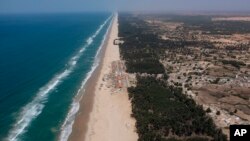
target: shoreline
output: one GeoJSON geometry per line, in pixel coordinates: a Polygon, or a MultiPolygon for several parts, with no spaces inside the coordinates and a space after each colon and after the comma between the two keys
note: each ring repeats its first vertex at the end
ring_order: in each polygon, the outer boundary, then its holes
{"type": "Polygon", "coordinates": [[[115,61],[120,61],[120,57],[119,46],[113,44],[113,41],[118,38],[118,14],[115,14],[111,22],[111,24],[104,43],[101,49],[100,54],[100,61],[98,66],[86,84],[84,93],[80,102],[80,108],[78,112],[70,135],[68,140],[73,141],[101,141],[99,140],[108,141],[136,141],[138,137],[135,126],[135,119],[131,117],[132,112],[131,103],[128,97],[128,94],[126,90],[115,93],[112,92],[112,87],[107,86],[108,82],[103,78],[111,72],[111,63],[115,61]]]}
{"type": "Polygon", "coordinates": [[[72,130],[69,136],[68,141],[80,141],[84,140],[87,129],[87,123],[89,122],[90,114],[93,108],[95,94],[94,93],[94,88],[91,86],[95,86],[100,75],[100,72],[103,65],[103,61],[105,53],[110,36],[111,29],[113,25],[114,20],[113,18],[110,24],[111,24],[107,32],[107,34],[104,40],[104,42],[102,46],[101,47],[99,55],[100,59],[99,65],[97,67],[93,72],[90,77],[87,81],[85,85],[82,89],[80,93],[81,93],[81,96],[79,96],[80,100],[80,106],[74,121],[72,128],[72,130]]]}

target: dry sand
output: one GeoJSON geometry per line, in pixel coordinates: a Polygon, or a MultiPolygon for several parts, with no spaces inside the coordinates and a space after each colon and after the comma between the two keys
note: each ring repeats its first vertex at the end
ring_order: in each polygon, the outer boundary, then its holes
{"type": "Polygon", "coordinates": [[[115,15],[111,28],[109,32],[109,36],[106,40],[103,50],[103,59],[101,65],[89,81],[86,87],[86,90],[81,103],[80,109],[77,116],[74,124],[72,133],[70,136],[69,140],[80,141],[137,141],[138,137],[135,126],[135,120],[131,116],[131,103],[129,100],[127,92],[122,91],[115,93],[111,94],[111,88],[107,88],[103,79],[104,75],[109,73],[111,70],[111,62],[113,61],[120,60],[119,49],[119,45],[113,45],[113,41],[118,38],[118,26],[117,15],[115,15]]]}
{"type": "Polygon", "coordinates": [[[88,125],[88,129],[86,133],[85,140],[88,141],[133,141],[137,140],[137,135],[135,131],[135,120],[131,118],[131,104],[128,98],[128,94],[125,92],[116,93],[111,95],[111,90],[104,85],[103,88],[99,89],[100,85],[104,83],[103,79],[104,75],[109,73],[111,68],[110,67],[112,61],[120,60],[119,50],[119,46],[113,44],[113,40],[118,37],[118,29],[117,16],[115,16],[107,45],[102,66],[95,90],[95,93],[93,109],[91,113],[90,118],[88,125]]]}

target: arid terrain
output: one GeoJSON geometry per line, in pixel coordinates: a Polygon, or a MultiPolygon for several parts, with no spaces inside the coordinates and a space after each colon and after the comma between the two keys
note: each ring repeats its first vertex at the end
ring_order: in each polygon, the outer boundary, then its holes
{"type": "Polygon", "coordinates": [[[193,98],[197,104],[202,105],[204,110],[211,116],[217,126],[222,128],[224,133],[228,135],[229,133],[228,129],[230,124],[250,124],[250,20],[249,22],[250,17],[238,17],[196,16],[157,16],[159,17],[147,15],[142,18],[152,29],[152,33],[156,34],[163,40],[172,46],[167,48],[161,56],[161,61],[169,75],[168,81],[173,85],[183,88],[183,92],[193,98]]]}

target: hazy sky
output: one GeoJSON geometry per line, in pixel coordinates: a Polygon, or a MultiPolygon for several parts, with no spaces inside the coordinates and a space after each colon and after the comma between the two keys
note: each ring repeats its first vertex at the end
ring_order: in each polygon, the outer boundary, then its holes
{"type": "Polygon", "coordinates": [[[69,12],[92,11],[112,11],[116,10],[135,11],[145,11],[143,10],[152,11],[250,11],[250,0],[0,0],[0,13],[20,13],[18,12],[27,13],[54,12],[69,12]]]}

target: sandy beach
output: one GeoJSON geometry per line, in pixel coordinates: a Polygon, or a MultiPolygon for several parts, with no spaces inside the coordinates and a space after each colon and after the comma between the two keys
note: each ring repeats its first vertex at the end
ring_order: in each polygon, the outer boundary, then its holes
{"type": "Polygon", "coordinates": [[[118,39],[118,19],[116,14],[114,18],[110,29],[109,34],[104,45],[102,49],[102,61],[100,65],[94,73],[94,74],[90,79],[86,87],[81,103],[80,109],[76,118],[75,122],[73,126],[73,130],[70,136],[69,140],[78,141],[137,141],[138,137],[135,126],[135,119],[131,118],[131,103],[129,100],[128,95],[126,91],[121,91],[114,93],[110,92],[112,88],[106,87],[106,83],[103,79],[111,70],[111,62],[120,60],[119,46],[113,44],[114,39],[118,39]]]}

